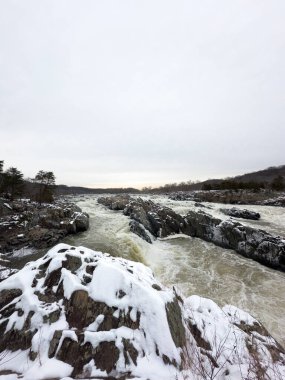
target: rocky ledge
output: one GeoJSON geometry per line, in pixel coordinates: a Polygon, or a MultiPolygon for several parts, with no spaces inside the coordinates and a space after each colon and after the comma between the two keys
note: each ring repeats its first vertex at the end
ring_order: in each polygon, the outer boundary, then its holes
{"type": "Polygon", "coordinates": [[[116,195],[118,196],[104,197],[98,198],[98,202],[113,210],[123,210],[124,215],[128,216],[133,220],[130,222],[131,230],[146,240],[150,242],[152,238],[162,237],[162,238],[174,233],[179,233],[183,227],[184,223],[183,217],[174,212],[171,208],[164,207],[149,200],[143,200],[140,198],[135,199],[128,196],[116,195]],[[146,234],[149,238],[144,238],[146,234]]]}
{"type": "Polygon", "coordinates": [[[232,249],[244,256],[252,259],[272,268],[285,271],[285,240],[278,236],[274,236],[262,230],[247,226],[229,219],[223,221],[208,214],[202,211],[196,212],[190,211],[185,218],[185,226],[183,232],[188,235],[206,240],[224,248],[232,249]]]}
{"type": "Polygon", "coordinates": [[[184,192],[182,191],[171,193],[169,196],[170,200],[181,201],[210,202],[228,204],[248,204],[276,206],[281,207],[285,207],[285,194],[268,190],[255,191],[245,190],[198,190],[194,191],[188,191],[184,192]]]}
{"type": "Polygon", "coordinates": [[[233,306],[218,307],[213,301],[196,296],[192,296],[186,299],[175,290],[166,288],[156,280],[150,270],[142,264],[133,262],[84,248],[58,244],[41,259],[28,263],[22,270],[0,283],[0,378],[14,380],[60,379],[66,377],[91,379],[163,379],[167,380],[204,379],[203,374],[212,374],[205,378],[230,379],[259,378],[257,373],[266,373],[270,379],[276,379],[275,374],[285,375],[285,357],[283,349],[261,324],[247,313],[233,306]]]}
{"type": "Polygon", "coordinates": [[[57,201],[52,204],[41,204],[27,200],[20,200],[9,202],[0,198],[0,252],[5,253],[25,247],[44,248],[52,246],[65,236],[69,234],[75,234],[79,232],[87,230],[89,226],[89,218],[88,214],[82,212],[80,208],[74,204],[64,201],[57,201]]]}
{"type": "Polygon", "coordinates": [[[236,218],[240,218],[254,220],[259,220],[260,218],[260,214],[256,212],[245,209],[239,209],[235,207],[232,208],[228,209],[226,209],[224,208],[219,210],[222,212],[226,215],[231,216],[236,218]]]}
{"type": "Polygon", "coordinates": [[[150,243],[154,238],[161,237],[165,237],[171,234],[182,233],[193,237],[197,237],[215,244],[224,248],[232,249],[246,257],[250,258],[272,268],[285,271],[285,241],[283,238],[274,236],[262,230],[247,226],[229,219],[224,221],[214,217],[207,213],[200,211],[197,212],[191,211],[184,217],[176,213],[171,209],[140,198],[136,199],[121,195],[118,196],[98,198],[98,202],[108,207],[113,210],[123,210],[123,213],[131,218],[130,227],[132,231],[150,243]]]}

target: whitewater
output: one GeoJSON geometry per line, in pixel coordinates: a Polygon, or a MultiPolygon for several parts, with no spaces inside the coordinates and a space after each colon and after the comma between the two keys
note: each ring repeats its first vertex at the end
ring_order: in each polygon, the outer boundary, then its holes
{"type": "MultiPolygon", "coordinates": [[[[227,304],[232,304],[248,312],[264,324],[273,336],[284,346],[285,342],[285,301],[283,295],[285,291],[285,274],[281,272],[266,267],[256,262],[238,255],[234,251],[221,248],[197,238],[181,235],[173,235],[167,238],[154,240],[153,244],[149,244],[130,231],[129,226],[130,219],[118,211],[112,211],[97,203],[98,196],[83,196],[71,198],[83,211],[88,213],[90,217],[90,229],[82,234],[67,237],[64,241],[69,244],[80,245],[99,251],[106,252],[112,255],[144,263],[150,267],[158,279],[166,286],[175,286],[187,297],[194,294],[214,300],[220,306],[227,304]]],[[[284,208],[253,205],[245,208],[261,213],[261,219],[257,221],[238,220],[244,224],[263,229],[275,235],[285,236],[285,217],[284,208]]],[[[222,219],[228,218],[218,209],[232,206],[210,203],[203,203],[204,207],[196,207],[192,201],[174,201],[165,196],[145,196],[145,197],[170,208],[183,216],[190,210],[202,210],[222,219]]],[[[235,206],[243,208],[246,206],[235,206]]]]}

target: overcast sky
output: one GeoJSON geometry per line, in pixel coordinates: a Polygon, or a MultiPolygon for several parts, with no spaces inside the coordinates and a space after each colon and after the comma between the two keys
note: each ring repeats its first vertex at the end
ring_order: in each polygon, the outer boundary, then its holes
{"type": "Polygon", "coordinates": [[[0,0],[0,159],[5,159],[5,167],[16,166],[28,177],[33,177],[39,169],[54,171],[58,183],[93,187],[154,185],[178,181],[230,176],[285,163],[285,0],[279,0],[172,0],[113,0],[44,0],[0,0]]]}

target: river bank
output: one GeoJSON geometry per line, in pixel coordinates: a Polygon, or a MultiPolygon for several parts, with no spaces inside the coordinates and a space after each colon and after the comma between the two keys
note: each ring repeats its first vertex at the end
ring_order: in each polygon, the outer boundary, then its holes
{"type": "Polygon", "coordinates": [[[9,272],[9,263],[11,258],[26,256],[28,257],[34,254],[37,254],[38,250],[51,247],[68,235],[86,231],[89,227],[89,217],[87,213],[83,213],[81,209],[70,201],[61,199],[51,204],[41,204],[37,202],[33,202],[28,199],[22,199],[13,201],[9,201],[5,199],[0,199],[0,279],[5,277],[9,272]]]}

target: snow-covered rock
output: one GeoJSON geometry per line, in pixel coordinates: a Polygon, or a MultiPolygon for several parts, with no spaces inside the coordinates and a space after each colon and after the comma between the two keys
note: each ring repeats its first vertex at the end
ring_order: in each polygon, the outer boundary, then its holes
{"type": "Polygon", "coordinates": [[[0,251],[3,253],[11,252],[24,247],[45,248],[53,246],[57,243],[64,237],[69,234],[75,234],[82,231],[86,231],[89,227],[89,216],[85,213],[77,206],[69,202],[59,200],[52,204],[41,204],[37,202],[32,202],[28,200],[18,200],[6,204],[5,210],[9,206],[9,215],[1,213],[1,201],[0,204],[0,251]]]}
{"type": "Polygon", "coordinates": [[[212,301],[196,296],[185,299],[174,289],[167,289],[155,279],[150,269],[142,264],[111,256],[82,247],[73,247],[63,243],[52,248],[42,259],[29,263],[21,270],[0,283],[0,378],[14,380],[20,378],[27,380],[72,378],[158,379],[203,379],[203,373],[210,373],[218,379],[242,379],[245,371],[267,368],[284,373],[284,351],[260,323],[246,313],[231,306],[220,308],[212,301]]]}
{"type": "Polygon", "coordinates": [[[241,218],[245,219],[256,220],[260,219],[260,214],[256,212],[250,210],[244,209],[240,209],[238,208],[234,207],[229,209],[225,208],[220,209],[220,211],[224,213],[226,215],[231,216],[237,218],[241,218]]]}

